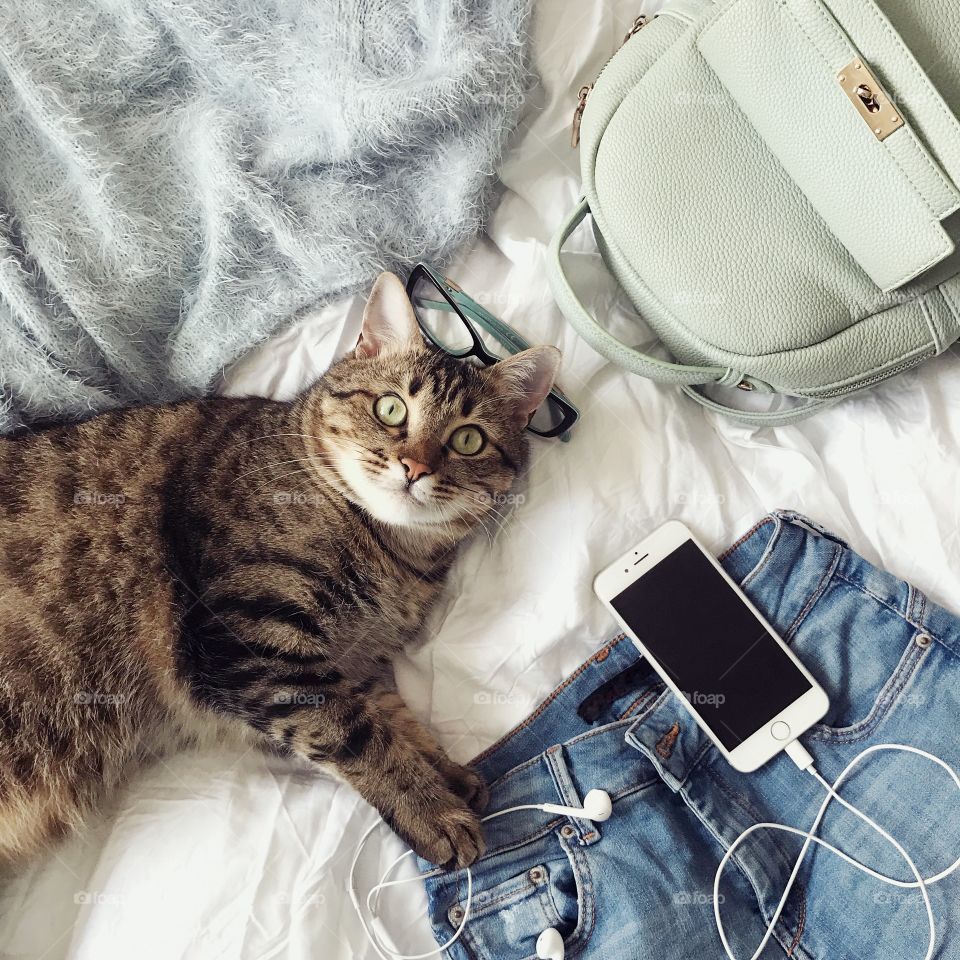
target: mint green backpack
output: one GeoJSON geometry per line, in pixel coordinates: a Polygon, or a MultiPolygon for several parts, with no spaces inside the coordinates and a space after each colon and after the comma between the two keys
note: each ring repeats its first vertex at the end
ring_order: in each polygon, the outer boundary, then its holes
{"type": "Polygon", "coordinates": [[[584,198],[571,213],[550,246],[548,265],[553,292],[568,321],[600,353],[633,373],[678,386],[698,402],[747,423],[788,424],[941,353],[960,336],[960,257],[955,252],[960,202],[960,0],[669,0],[657,18],[638,25],[582,98],[574,125],[579,127],[584,198]],[[609,269],[671,355],[671,361],[644,354],[611,336],[583,307],[563,270],[560,247],[589,213],[598,246],[609,269]],[[738,410],[703,393],[707,384],[799,398],[776,410],[738,410]]]}

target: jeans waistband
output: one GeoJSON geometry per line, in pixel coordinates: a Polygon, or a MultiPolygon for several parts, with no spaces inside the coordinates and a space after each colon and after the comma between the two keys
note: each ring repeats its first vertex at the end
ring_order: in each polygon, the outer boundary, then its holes
{"type": "Polygon", "coordinates": [[[906,620],[930,635],[954,653],[960,656],[960,638],[956,616],[930,600],[920,591],[895,575],[873,565],[849,547],[845,541],[808,518],[794,511],[777,510],[761,520],[720,557],[725,569],[749,594],[756,593],[764,598],[765,614],[773,622],[790,625],[781,634],[788,641],[820,597],[834,576],[842,579],[883,603],[906,620]]]}

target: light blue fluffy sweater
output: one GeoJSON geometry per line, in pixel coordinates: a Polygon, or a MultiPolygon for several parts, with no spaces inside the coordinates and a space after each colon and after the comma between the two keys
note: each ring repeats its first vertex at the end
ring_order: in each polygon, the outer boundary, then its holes
{"type": "Polygon", "coordinates": [[[206,390],[225,364],[311,307],[363,287],[384,267],[402,271],[420,258],[441,261],[481,227],[498,160],[527,86],[526,32],[529,0],[0,0],[0,431],[40,419],[74,417],[119,404],[170,399],[206,390]]]}

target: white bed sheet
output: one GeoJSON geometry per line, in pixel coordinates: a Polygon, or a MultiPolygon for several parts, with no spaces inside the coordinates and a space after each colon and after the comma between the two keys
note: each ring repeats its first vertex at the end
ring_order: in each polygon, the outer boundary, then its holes
{"type": "MultiPolygon", "coordinates": [[[[448,271],[472,294],[535,341],[556,342],[564,351],[562,384],[584,412],[572,444],[535,441],[525,501],[493,540],[480,537],[463,552],[424,646],[397,668],[405,694],[456,758],[466,761],[519,721],[614,630],[591,591],[592,576],[612,556],[671,515],[682,518],[718,551],[766,511],[779,505],[797,508],[844,535],[866,556],[914,582],[940,602],[960,610],[960,541],[958,535],[960,369],[955,352],[798,426],[773,430],[743,429],[703,411],[675,391],[623,374],[578,340],[553,305],[545,278],[544,252],[552,232],[578,195],[578,156],[569,146],[569,126],[577,88],[594,77],[640,11],[638,0],[540,0],[535,26],[535,58],[541,77],[500,172],[505,191],[486,235],[448,271]]],[[[269,958],[372,958],[346,894],[346,875],[357,840],[375,815],[349,788],[250,752],[242,757],[221,751],[173,758],[145,773],[83,837],[62,847],[6,885],[0,905],[0,956],[49,960],[269,958]]],[[[356,336],[362,304],[358,298],[322,311],[253,353],[229,373],[226,390],[288,396],[316,377],[356,336]]],[[[620,336],[637,343],[646,335],[604,274],[587,230],[571,240],[571,267],[588,303],[620,336]]],[[[413,953],[434,946],[422,917],[423,895],[416,884],[391,895],[386,920],[399,946],[413,953]]],[[[367,849],[365,883],[403,848],[387,833],[367,849]]],[[[702,211],[679,209],[676,215],[693,221],[702,211]]]]}

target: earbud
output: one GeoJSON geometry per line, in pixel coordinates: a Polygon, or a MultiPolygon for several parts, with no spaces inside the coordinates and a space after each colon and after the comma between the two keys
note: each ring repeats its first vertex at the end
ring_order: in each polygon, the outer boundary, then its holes
{"type": "Polygon", "coordinates": [[[584,798],[583,807],[579,808],[548,803],[538,806],[541,810],[551,813],[557,813],[598,822],[606,821],[612,814],[612,802],[610,796],[605,791],[597,789],[591,789],[584,798]]]}
{"type": "Polygon", "coordinates": [[[608,793],[598,789],[592,789],[587,794],[584,801],[584,806],[588,819],[593,821],[602,822],[608,820],[612,813],[612,802],[608,793]]]}
{"type": "Polygon", "coordinates": [[[564,960],[565,950],[563,939],[558,930],[554,928],[548,928],[541,933],[536,942],[536,955],[539,960],[564,960]]]}

